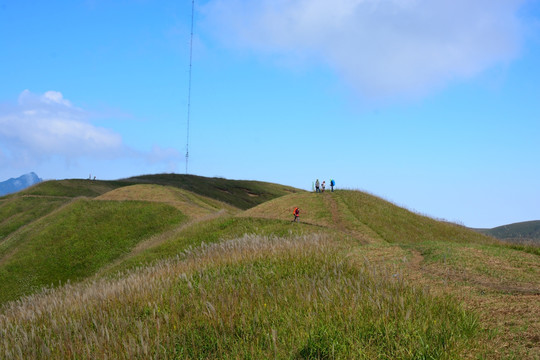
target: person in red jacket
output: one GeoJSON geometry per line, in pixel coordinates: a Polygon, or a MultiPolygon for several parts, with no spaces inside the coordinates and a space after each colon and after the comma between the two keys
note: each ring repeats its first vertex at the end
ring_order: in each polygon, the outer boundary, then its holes
{"type": "Polygon", "coordinates": [[[292,222],[296,222],[298,221],[299,223],[299,209],[300,208],[296,207],[295,208],[293,211],[294,219],[293,218],[292,222]]]}

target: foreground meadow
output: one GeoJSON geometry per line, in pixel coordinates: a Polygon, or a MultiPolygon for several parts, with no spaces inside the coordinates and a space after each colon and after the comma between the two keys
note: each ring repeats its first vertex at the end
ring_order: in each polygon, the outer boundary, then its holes
{"type": "Polygon", "coordinates": [[[474,336],[478,329],[476,315],[466,311],[449,296],[435,296],[406,282],[395,268],[382,267],[366,262],[351,261],[351,252],[356,245],[352,240],[344,241],[322,233],[301,236],[277,237],[250,235],[185,250],[176,258],[158,262],[151,266],[132,270],[117,278],[96,280],[83,284],[66,286],[9,304],[0,314],[0,357],[8,359],[40,359],[61,358],[84,359],[137,359],[158,358],[199,359],[212,358],[235,359],[291,358],[376,359],[450,359],[459,357],[474,344],[474,336]]]}

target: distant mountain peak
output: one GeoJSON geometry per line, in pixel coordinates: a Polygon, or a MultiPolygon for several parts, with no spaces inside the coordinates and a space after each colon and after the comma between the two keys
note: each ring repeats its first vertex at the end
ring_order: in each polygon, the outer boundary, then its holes
{"type": "Polygon", "coordinates": [[[0,196],[2,196],[20,191],[25,189],[35,184],[43,181],[36,173],[32,172],[22,175],[17,178],[11,178],[8,180],[0,182],[0,196]]]}

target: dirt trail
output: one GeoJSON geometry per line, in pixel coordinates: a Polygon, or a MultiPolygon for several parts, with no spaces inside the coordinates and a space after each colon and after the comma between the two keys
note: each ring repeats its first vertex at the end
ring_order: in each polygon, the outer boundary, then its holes
{"type": "Polygon", "coordinates": [[[322,193],[323,199],[332,216],[332,227],[358,240],[363,244],[378,243],[376,242],[384,241],[374,232],[371,229],[360,222],[350,213],[344,204],[339,204],[337,200],[337,194],[328,193],[326,194],[322,193]],[[353,219],[347,220],[346,215],[353,219]],[[352,220],[356,223],[351,223],[352,220]]]}

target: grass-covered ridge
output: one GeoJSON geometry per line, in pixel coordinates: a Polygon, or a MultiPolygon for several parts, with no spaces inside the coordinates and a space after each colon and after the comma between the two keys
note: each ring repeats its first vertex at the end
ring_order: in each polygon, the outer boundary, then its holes
{"type": "MultiPolygon", "coordinates": [[[[107,221],[89,221],[119,214],[120,219],[96,228],[94,237],[74,235],[80,251],[95,267],[66,286],[4,304],[0,311],[1,358],[213,358],[344,359],[403,358],[407,359],[506,358],[533,359],[540,353],[540,325],[537,320],[540,270],[539,256],[460,226],[420,216],[374,196],[356,191],[339,191],[320,194],[292,190],[273,184],[251,182],[158,174],[133,181],[126,179],[114,185],[81,180],[81,193],[69,181],[53,188],[56,193],[19,195],[0,199],[0,212],[11,218],[0,225],[6,235],[0,242],[0,267],[24,254],[36,253],[32,243],[66,244],[53,236],[44,242],[47,227],[64,239],[74,234],[57,230],[74,228],[76,213],[88,214],[88,222],[73,232],[78,234],[107,221]],[[108,245],[103,248],[109,256],[93,258],[92,251],[101,238],[115,239],[123,232],[143,233],[145,222],[135,214],[147,211],[156,227],[116,248],[108,245]],[[31,213],[32,206],[8,202],[55,199],[57,205],[31,213]],[[300,223],[291,223],[293,208],[300,207],[300,223]],[[123,220],[128,230],[114,226],[123,220]],[[23,225],[19,228],[10,225],[12,219],[23,225]],[[242,203],[235,207],[229,196],[242,203]],[[17,218],[17,206],[24,216],[17,218]]],[[[58,273],[75,271],[73,262],[58,273]]]]}

